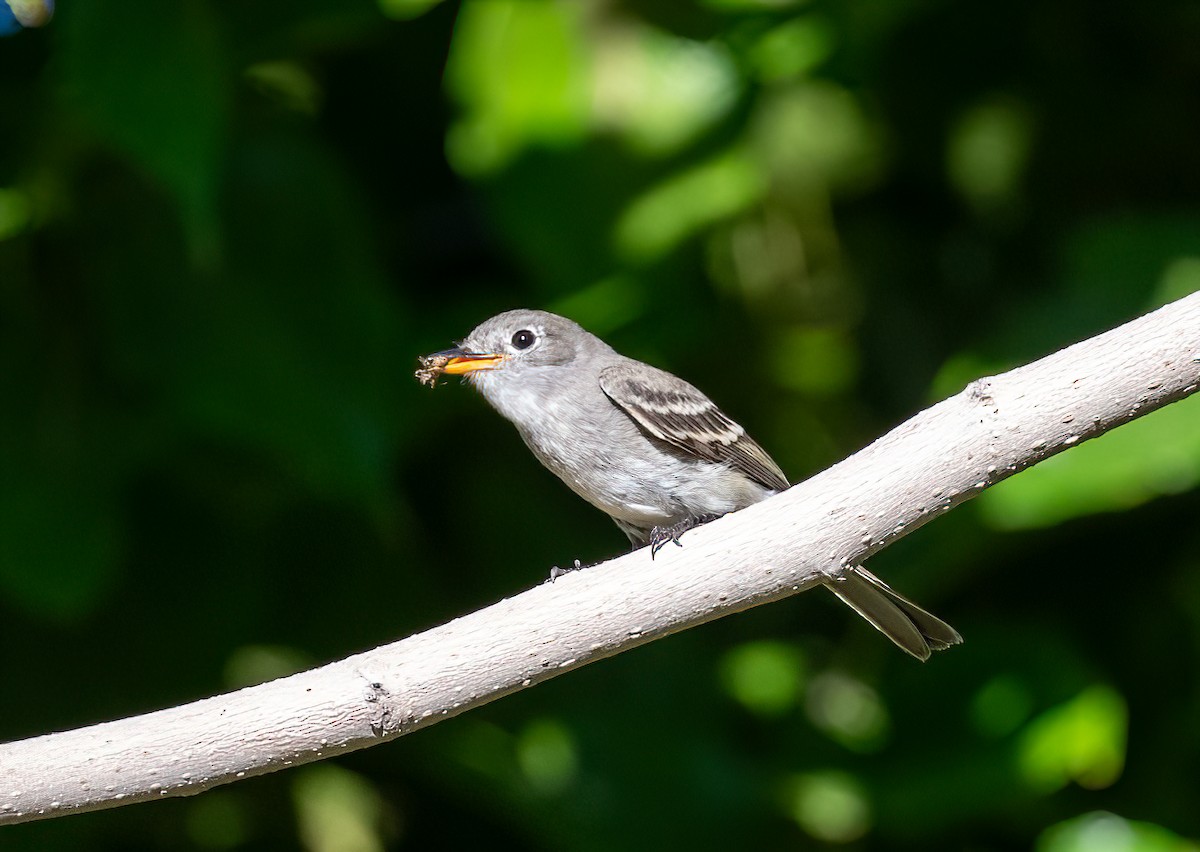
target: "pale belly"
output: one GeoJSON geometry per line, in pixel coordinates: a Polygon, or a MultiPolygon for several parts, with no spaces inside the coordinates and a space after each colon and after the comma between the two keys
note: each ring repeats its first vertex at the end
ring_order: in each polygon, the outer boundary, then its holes
{"type": "Polygon", "coordinates": [[[689,518],[726,514],[760,501],[775,492],[722,465],[682,458],[672,452],[643,443],[636,454],[618,457],[606,447],[590,454],[581,455],[576,444],[568,454],[556,446],[535,446],[530,442],[530,448],[544,465],[558,476],[577,494],[613,518],[640,527],[667,526],[689,518]]]}

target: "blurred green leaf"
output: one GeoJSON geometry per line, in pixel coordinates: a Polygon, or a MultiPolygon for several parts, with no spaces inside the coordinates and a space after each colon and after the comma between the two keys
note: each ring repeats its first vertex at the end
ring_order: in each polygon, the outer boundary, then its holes
{"type": "Polygon", "coordinates": [[[572,318],[593,333],[602,337],[632,321],[643,312],[645,305],[644,295],[633,280],[621,277],[604,279],[559,299],[548,307],[551,311],[572,318]]]}
{"type": "Polygon", "coordinates": [[[203,796],[195,798],[190,804],[186,819],[186,829],[189,837],[199,848],[219,850],[235,848],[247,843],[252,819],[240,797],[230,791],[211,791],[203,796]]]}
{"type": "Polygon", "coordinates": [[[1186,839],[1161,826],[1150,822],[1130,820],[1107,812],[1092,812],[1051,826],[1040,835],[1035,848],[1039,852],[1195,852],[1197,845],[1195,841],[1186,839]]]}
{"type": "Polygon", "coordinates": [[[442,1],[440,0],[378,0],[379,7],[383,13],[397,20],[408,20],[421,16],[442,1]]]}
{"type": "Polygon", "coordinates": [[[267,452],[290,473],[317,490],[342,497],[371,495],[374,500],[384,499],[386,478],[392,454],[397,387],[395,363],[400,362],[398,312],[363,236],[364,212],[340,173],[323,152],[276,138],[245,145],[232,170],[236,182],[229,224],[229,257],[238,269],[188,294],[187,324],[176,341],[182,364],[171,394],[188,420],[211,433],[267,452]],[[303,183],[290,180],[291,174],[303,174],[303,183]]]}
{"type": "Polygon", "coordinates": [[[768,718],[781,716],[794,708],[800,700],[805,682],[804,657],[798,648],[779,642],[762,641],[742,644],[726,653],[720,665],[721,680],[727,693],[751,712],[768,718]]]}
{"type": "Polygon", "coordinates": [[[524,147],[533,143],[560,145],[579,140],[585,128],[587,112],[582,96],[586,84],[587,48],[581,33],[581,7],[566,4],[513,0],[469,0],[461,7],[445,75],[447,90],[463,107],[463,115],[447,133],[447,156],[456,169],[467,175],[484,175],[502,167],[524,147]]]}
{"type": "Polygon", "coordinates": [[[1182,255],[1169,261],[1164,269],[1155,294],[1155,301],[1159,304],[1166,304],[1196,292],[1200,292],[1200,255],[1182,255]]]}
{"type": "Polygon", "coordinates": [[[832,670],[818,674],[811,679],[806,690],[805,705],[809,718],[817,728],[839,743],[856,752],[873,752],[883,747],[890,733],[890,721],[887,709],[877,691],[865,682],[846,673],[832,670]]]}
{"type": "Polygon", "coordinates": [[[1029,330],[1058,327],[1060,334],[1070,335],[1066,340],[1055,339],[1055,344],[1068,343],[1142,314],[1164,302],[1187,281],[1185,265],[1185,279],[1171,282],[1171,272],[1181,260],[1197,256],[1196,236],[1200,231],[1200,211],[1183,210],[1148,213],[1130,210],[1118,210],[1090,215],[1075,224],[1059,243],[1061,285],[1052,292],[1058,301],[1031,307],[1026,325],[1029,330]]]}
{"type": "Polygon", "coordinates": [[[6,189],[0,188],[0,242],[19,233],[27,227],[31,218],[31,206],[28,196],[18,188],[6,189]]]}
{"type": "Polygon", "coordinates": [[[516,743],[516,760],[524,776],[533,788],[545,795],[555,795],[563,793],[576,781],[579,770],[578,748],[568,728],[559,721],[546,719],[531,721],[519,734],[516,743]]]}
{"type": "Polygon", "coordinates": [[[790,781],[786,795],[789,813],[799,826],[811,836],[827,843],[848,843],[862,838],[871,829],[872,817],[870,803],[861,785],[849,774],[833,771],[808,773],[798,776],[790,781]]]}
{"type": "Polygon", "coordinates": [[[617,131],[638,154],[661,158],[684,148],[728,114],[735,104],[740,85],[733,59],[721,44],[680,38],[652,27],[609,27],[597,33],[596,55],[591,70],[593,120],[598,131],[617,131]]]}
{"type": "Polygon", "coordinates": [[[632,201],[617,223],[613,242],[619,253],[633,263],[647,263],[661,258],[690,236],[745,209],[760,198],[765,190],[764,178],[754,159],[739,150],[731,150],[676,176],[646,192],[632,201]]]}
{"type": "Polygon", "coordinates": [[[199,0],[141,4],[112,4],[97,0],[80,0],[64,7],[57,29],[61,37],[59,74],[62,101],[81,115],[102,139],[120,149],[137,166],[161,181],[178,203],[195,255],[210,262],[218,252],[220,235],[217,217],[217,179],[222,163],[230,94],[222,38],[210,5],[199,0]]]}
{"type": "MultiPolygon", "coordinates": [[[[53,469],[59,465],[33,456],[18,461],[8,452],[2,460],[6,473],[0,492],[0,590],[15,605],[42,616],[63,620],[78,618],[102,602],[102,593],[111,589],[118,573],[118,561],[123,554],[125,532],[115,508],[106,473],[78,469],[67,471],[53,469]]],[[[14,450],[35,453],[31,447],[25,446],[14,450]]]]}
{"type": "Polygon", "coordinates": [[[793,8],[807,4],[810,0],[703,0],[703,4],[720,11],[731,12],[774,11],[793,8]]]}
{"type": "Polygon", "coordinates": [[[849,392],[857,378],[858,364],[857,349],[843,330],[831,328],[792,328],[783,335],[775,346],[772,359],[772,371],[778,385],[803,393],[815,395],[829,395],[849,392]]]}
{"type": "Polygon", "coordinates": [[[1007,735],[1018,729],[1027,719],[1034,706],[1034,698],[1028,685],[1014,675],[997,675],[989,680],[974,696],[971,706],[971,716],[977,730],[988,736],[999,737],[1007,735]]]}
{"type": "Polygon", "coordinates": [[[1073,781],[1088,789],[1102,789],[1116,782],[1125,764],[1127,725],[1126,703],[1119,694],[1107,686],[1093,686],[1068,702],[1041,714],[1022,732],[1019,760],[1025,780],[1038,791],[1051,792],[1073,781]]]}
{"type": "Polygon", "coordinates": [[[981,494],[979,503],[984,519],[999,529],[1017,529],[1049,526],[1083,515],[1127,509],[1163,495],[1179,493],[1193,487],[1200,478],[1200,398],[1192,396],[1053,457],[981,494]]]}
{"type": "Polygon", "coordinates": [[[306,849],[312,852],[382,852],[387,846],[383,825],[384,803],[371,783],[359,775],[330,763],[301,768],[293,779],[292,791],[299,824],[299,833],[306,849]]]}
{"type": "Polygon", "coordinates": [[[1029,110],[1012,99],[996,97],[965,111],[951,132],[947,152],[947,170],[952,184],[979,212],[987,213],[1015,202],[1029,157],[1034,129],[1029,110]]]}
{"type": "Polygon", "coordinates": [[[283,646],[252,645],[237,648],[230,657],[225,666],[224,679],[226,686],[231,689],[236,689],[263,683],[303,671],[314,666],[314,661],[297,649],[283,646]]]}
{"type": "Polygon", "coordinates": [[[295,62],[280,61],[257,62],[244,70],[245,77],[263,93],[288,109],[314,117],[319,111],[324,93],[319,84],[307,70],[295,62]]]}
{"type": "Polygon", "coordinates": [[[862,105],[852,92],[828,81],[797,82],[772,88],[761,101],[750,127],[755,159],[778,183],[777,189],[793,194],[795,204],[823,203],[828,193],[838,190],[858,190],[876,180],[884,166],[884,147],[878,127],[872,123],[862,105]]]}
{"type": "Polygon", "coordinates": [[[515,738],[495,724],[485,721],[469,721],[456,732],[449,750],[450,755],[463,766],[493,781],[501,781],[512,777],[516,766],[515,738]]]}
{"type": "Polygon", "coordinates": [[[773,82],[799,77],[812,71],[829,57],[834,48],[834,34],[829,21],[815,16],[799,17],[771,29],[758,40],[750,54],[761,79],[773,82]]]}

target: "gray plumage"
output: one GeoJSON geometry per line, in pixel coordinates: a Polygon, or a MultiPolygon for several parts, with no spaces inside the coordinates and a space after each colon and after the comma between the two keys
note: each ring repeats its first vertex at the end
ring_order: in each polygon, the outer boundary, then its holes
{"type": "MultiPolygon", "coordinates": [[[[488,319],[471,332],[458,349],[438,354],[453,365],[445,371],[464,374],[498,412],[513,422],[532,453],[581,497],[610,516],[636,547],[675,539],[690,525],[746,507],[788,488],[787,478],[765,451],[698,389],[674,375],[622,355],[572,321],[544,311],[513,310],[488,319]]],[[[921,659],[962,639],[953,628],[901,596],[861,567],[854,567],[840,580],[827,584],[832,591],[907,652],[921,659]]]]}

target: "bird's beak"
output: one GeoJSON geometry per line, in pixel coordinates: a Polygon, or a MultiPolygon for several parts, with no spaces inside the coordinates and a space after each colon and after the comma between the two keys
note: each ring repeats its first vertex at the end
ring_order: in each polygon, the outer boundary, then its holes
{"type": "Polygon", "coordinates": [[[468,352],[459,347],[436,353],[425,358],[438,360],[446,359],[442,370],[445,374],[462,375],[476,371],[496,369],[506,356],[502,354],[480,353],[468,352]]]}

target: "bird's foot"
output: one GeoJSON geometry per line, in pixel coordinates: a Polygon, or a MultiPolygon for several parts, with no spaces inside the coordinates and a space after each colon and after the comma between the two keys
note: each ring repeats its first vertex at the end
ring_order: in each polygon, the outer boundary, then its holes
{"type": "Polygon", "coordinates": [[[665,527],[656,526],[652,529],[649,539],[652,560],[658,552],[668,543],[673,543],[677,546],[682,546],[680,536],[695,525],[693,521],[687,520],[665,527]]]}
{"type": "Polygon", "coordinates": [[[553,566],[550,571],[548,578],[545,582],[549,583],[553,583],[560,577],[572,572],[581,570],[589,566],[584,566],[579,559],[573,559],[573,565],[562,569],[558,566],[553,566]]]}
{"type": "Polygon", "coordinates": [[[649,541],[652,559],[668,543],[673,543],[677,546],[682,546],[680,538],[684,533],[698,526],[720,517],[720,515],[706,515],[698,517],[690,517],[666,527],[655,526],[650,533],[649,541]]]}

